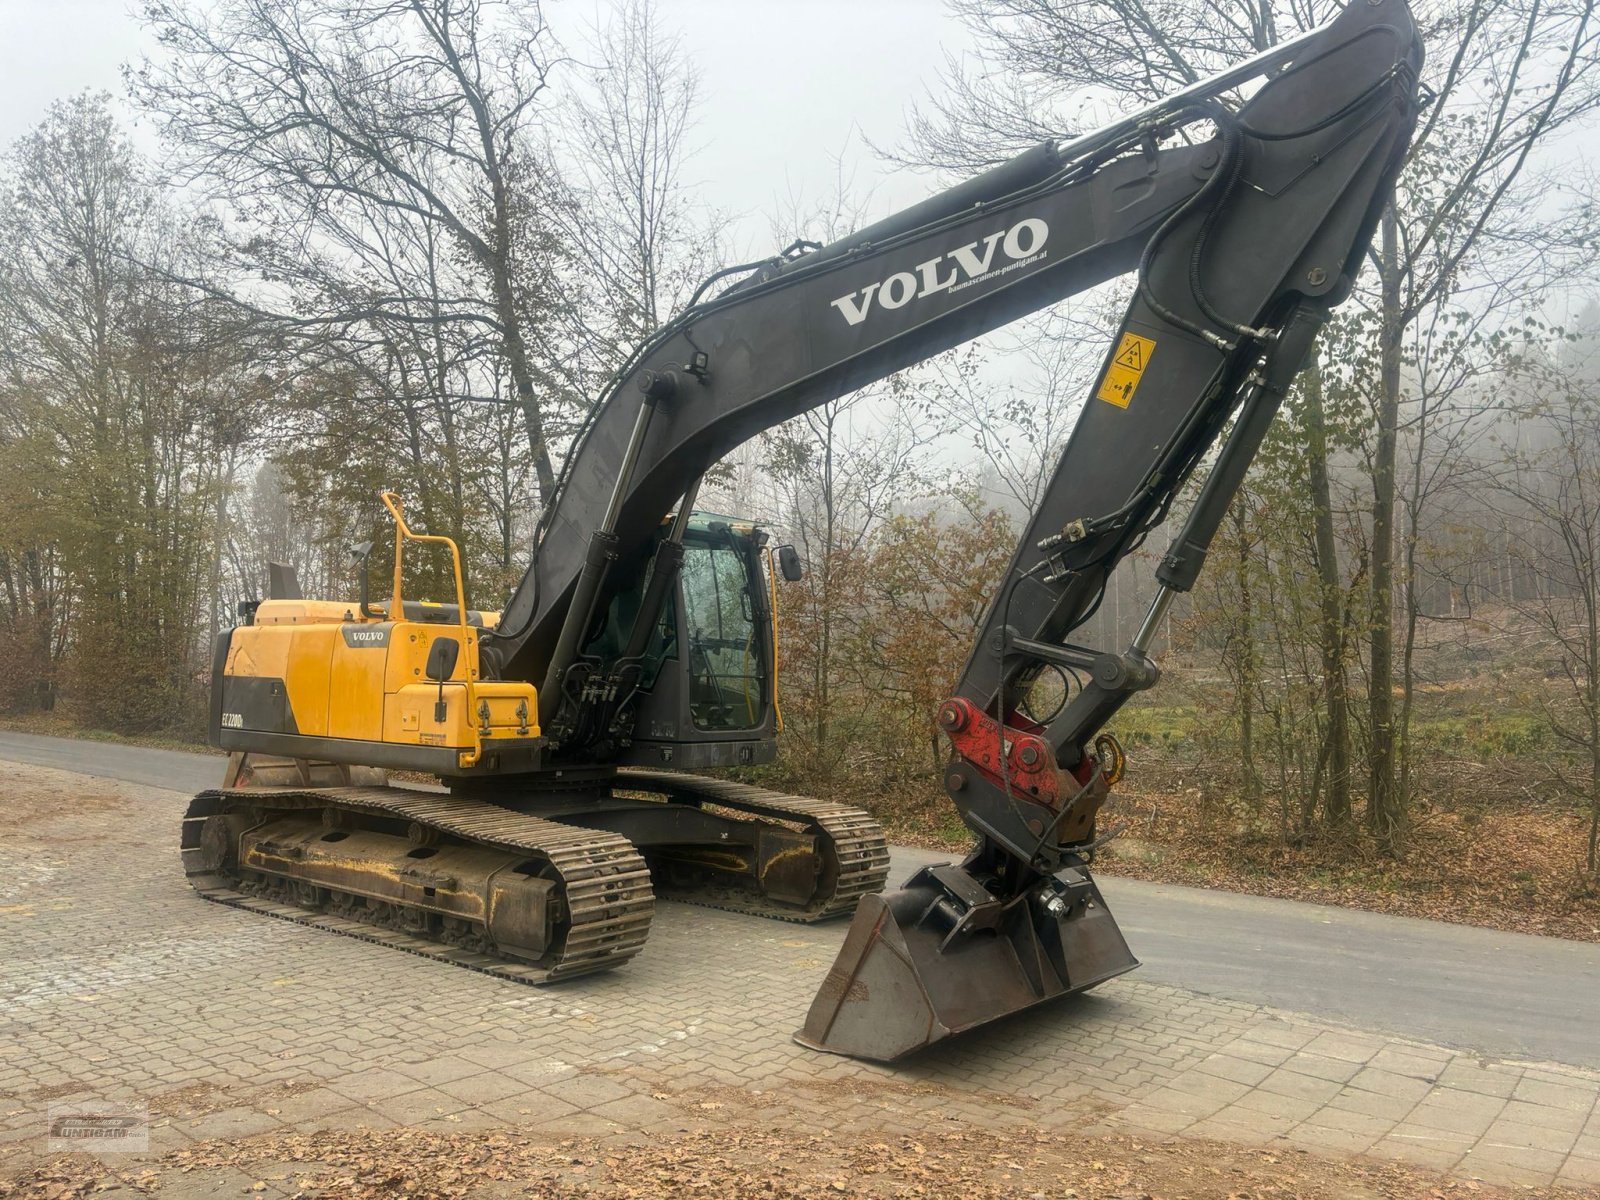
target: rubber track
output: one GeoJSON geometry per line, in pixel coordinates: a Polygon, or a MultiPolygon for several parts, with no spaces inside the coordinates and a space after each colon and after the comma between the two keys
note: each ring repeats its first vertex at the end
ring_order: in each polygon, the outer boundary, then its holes
{"type": "Polygon", "coordinates": [[[642,768],[620,768],[613,782],[614,788],[658,793],[695,803],[706,802],[750,815],[802,823],[832,846],[839,868],[833,891],[813,901],[812,907],[800,910],[751,897],[748,893],[729,888],[673,889],[669,898],[721,909],[799,923],[814,923],[853,912],[862,896],[883,890],[889,872],[889,851],[882,828],[870,814],[849,805],[783,794],[749,785],[683,773],[642,768]]]}
{"type": "Polygon", "coordinates": [[[372,942],[521,983],[540,984],[611,969],[623,964],[644,946],[655,907],[648,867],[630,842],[620,836],[518,814],[480,800],[387,787],[315,789],[211,789],[196,796],[185,815],[181,842],[186,872],[197,893],[208,900],[372,942]],[[198,851],[202,822],[235,798],[270,809],[314,809],[333,805],[370,815],[411,821],[481,845],[528,854],[547,860],[560,876],[568,915],[566,940],[556,961],[533,964],[501,959],[412,934],[246,894],[227,876],[190,868],[191,856],[198,851]]]}

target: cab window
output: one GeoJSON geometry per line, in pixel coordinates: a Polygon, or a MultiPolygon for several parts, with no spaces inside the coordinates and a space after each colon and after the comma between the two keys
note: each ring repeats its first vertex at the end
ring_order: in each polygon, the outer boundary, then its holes
{"type": "Polygon", "coordinates": [[[758,635],[756,599],[751,594],[745,559],[732,545],[687,543],[680,578],[689,680],[691,713],[696,727],[705,730],[736,730],[753,728],[761,723],[764,702],[763,649],[758,635]]]}

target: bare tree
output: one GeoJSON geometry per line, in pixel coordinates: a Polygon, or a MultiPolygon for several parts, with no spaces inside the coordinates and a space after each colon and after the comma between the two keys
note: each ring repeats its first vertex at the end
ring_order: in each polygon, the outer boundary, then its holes
{"type": "Polygon", "coordinates": [[[1103,311],[1051,310],[1019,323],[1019,327],[929,361],[916,372],[918,384],[914,389],[930,422],[958,440],[979,464],[978,490],[993,494],[996,502],[1014,520],[1031,513],[1037,505],[1081,411],[1084,378],[1098,366],[1102,346],[1115,322],[1108,305],[1103,311]],[[1007,370],[999,373],[991,359],[999,359],[1007,370]]]}
{"type": "MultiPolygon", "coordinates": [[[[832,700],[836,687],[861,664],[849,656],[849,640],[859,631],[871,538],[882,522],[928,478],[926,458],[932,432],[916,428],[892,402],[882,416],[883,387],[821,405],[764,436],[767,468],[780,496],[780,520],[809,566],[789,632],[797,646],[785,658],[810,677],[801,706],[809,716],[811,748],[824,772],[837,766],[830,741],[839,717],[832,700]]],[[[884,389],[905,388],[904,380],[891,380],[884,389]]]]}
{"type": "Polygon", "coordinates": [[[557,310],[555,244],[541,227],[540,210],[563,199],[536,151],[531,125],[554,57],[537,3],[514,6],[465,0],[230,0],[215,4],[152,0],[144,12],[165,53],[131,73],[131,84],[170,142],[183,179],[204,184],[258,234],[246,248],[259,265],[262,286],[243,299],[296,330],[343,329],[373,323],[417,329],[479,327],[492,333],[514,389],[542,496],[554,486],[549,426],[563,399],[552,365],[564,357],[548,318],[557,310]],[[468,270],[432,289],[385,277],[380,264],[417,254],[426,262],[459,261],[468,270]],[[308,274],[323,307],[310,310],[293,302],[308,274]],[[346,268],[345,286],[330,286],[318,264],[346,268]]]}
{"type": "Polygon", "coordinates": [[[651,0],[615,0],[605,22],[593,30],[575,86],[562,109],[560,157],[576,199],[561,232],[584,262],[584,277],[596,311],[585,327],[594,342],[598,368],[607,372],[660,325],[719,264],[721,218],[697,205],[683,175],[693,152],[691,137],[699,101],[699,76],[678,35],[663,27],[651,0]]]}
{"type": "MultiPolygon", "coordinates": [[[[1398,488],[1396,462],[1403,407],[1402,370],[1409,338],[1426,337],[1441,327],[1423,323],[1427,314],[1454,307],[1465,277],[1480,270],[1502,281],[1519,276],[1507,259],[1547,261],[1564,250],[1581,252],[1592,237],[1594,213],[1581,198],[1571,207],[1571,220],[1542,246],[1529,242],[1525,217],[1531,208],[1571,194],[1571,177],[1554,167],[1540,169],[1535,150],[1600,107],[1600,23],[1593,0],[1560,3],[1474,0],[1448,24],[1434,26],[1435,43],[1452,52],[1435,84],[1436,98],[1419,131],[1399,199],[1385,211],[1376,261],[1379,279],[1377,354],[1381,369],[1374,400],[1376,432],[1372,471],[1372,620],[1369,655],[1370,759],[1369,822],[1385,849],[1396,850],[1407,822],[1405,727],[1397,724],[1393,709],[1394,565],[1398,488]]],[[[1549,277],[1535,271],[1525,289],[1502,300],[1530,301],[1549,277]]]]}

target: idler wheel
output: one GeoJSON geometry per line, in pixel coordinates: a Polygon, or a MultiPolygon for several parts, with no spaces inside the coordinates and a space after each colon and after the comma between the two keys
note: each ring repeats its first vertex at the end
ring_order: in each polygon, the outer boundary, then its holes
{"type": "Polygon", "coordinates": [[[237,855],[240,836],[255,823],[247,814],[233,812],[212,815],[204,820],[201,831],[198,859],[201,869],[211,872],[220,872],[234,869],[237,865],[237,855]]]}

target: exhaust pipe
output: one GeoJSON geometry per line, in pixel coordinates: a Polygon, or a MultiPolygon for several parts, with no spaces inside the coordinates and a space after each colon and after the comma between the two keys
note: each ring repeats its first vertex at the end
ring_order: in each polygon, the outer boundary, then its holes
{"type": "Polygon", "coordinates": [[[996,896],[970,872],[977,854],[959,866],[947,864],[922,869],[897,891],[862,897],[840,953],[813,1001],[796,1042],[811,1049],[882,1062],[893,1061],[952,1036],[1059,997],[1082,992],[1139,965],[1086,868],[1074,865],[1040,878],[1009,899],[996,896]]]}

